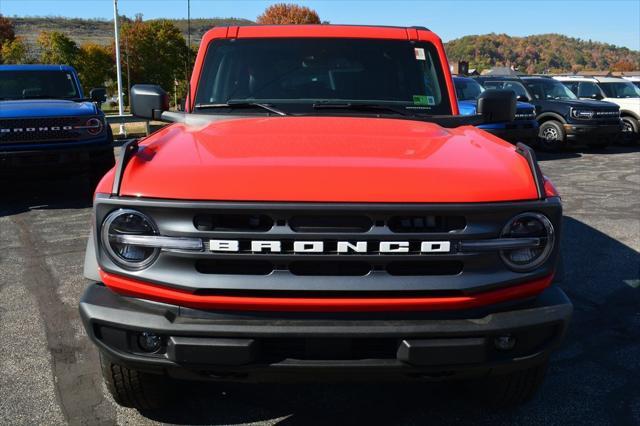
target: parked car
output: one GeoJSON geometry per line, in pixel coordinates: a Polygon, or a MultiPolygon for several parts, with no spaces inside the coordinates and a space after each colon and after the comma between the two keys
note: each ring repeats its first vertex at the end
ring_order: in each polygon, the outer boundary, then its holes
{"type": "Polygon", "coordinates": [[[0,178],[11,178],[28,175],[47,176],[53,173],[83,172],[88,173],[93,185],[115,164],[112,144],[113,136],[102,112],[96,104],[105,100],[105,89],[92,89],[89,100],[85,97],[74,67],[63,65],[0,65],[0,178]]]}
{"type": "Polygon", "coordinates": [[[555,79],[561,82],[566,86],[577,96],[582,99],[604,100],[618,105],[620,109],[620,113],[623,124],[622,128],[624,140],[629,142],[638,140],[640,132],[640,88],[636,86],[631,82],[621,78],[615,77],[568,76],[556,76],[555,79]]]}
{"type": "Polygon", "coordinates": [[[636,86],[640,88],[640,76],[625,76],[621,78],[623,78],[626,80],[630,81],[636,86]]]}
{"type": "Polygon", "coordinates": [[[537,120],[539,124],[539,143],[542,148],[549,151],[556,151],[570,143],[579,143],[602,149],[606,147],[614,140],[619,137],[622,127],[619,114],[619,106],[607,102],[588,100],[581,100],[561,83],[551,77],[539,76],[498,76],[492,75],[476,77],[477,81],[486,88],[496,88],[513,90],[519,100],[532,103],[536,108],[537,120]]]}
{"type": "MultiPolygon", "coordinates": [[[[536,143],[538,131],[538,124],[536,120],[535,107],[528,103],[517,101],[515,118],[513,121],[498,123],[483,123],[476,126],[487,131],[503,139],[512,143],[523,142],[532,146],[536,143]]],[[[473,115],[477,114],[477,110],[478,98],[485,89],[473,79],[468,77],[454,76],[453,78],[459,107],[461,115],[473,115]]]]}
{"type": "Polygon", "coordinates": [[[123,147],[122,161],[99,182],[94,201],[94,220],[85,258],[85,275],[91,280],[79,304],[85,330],[100,351],[106,385],[117,403],[142,409],[163,406],[175,388],[168,378],[215,380],[272,380],[358,377],[375,378],[478,379],[479,396],[504,404],[519,403],[531,397],[542,381],[550,353],[562,340],[573,307],[557,283],[562,202],[552,184],[542,175],[531,150],[525,143],[514,146],[472,126],[479,118],[487,122],[512,121],[517,107],[514,93],[487,89],[478,100],[479,116],[460,116],[443,44],[437,35],[423,28],[321,25],[216,27],[203,35],[184,112],[169,112],[167,93],[155,85],[135,85],[130,92],[133,115],[173,123],[138,143],[132,142],[123,147]]]}

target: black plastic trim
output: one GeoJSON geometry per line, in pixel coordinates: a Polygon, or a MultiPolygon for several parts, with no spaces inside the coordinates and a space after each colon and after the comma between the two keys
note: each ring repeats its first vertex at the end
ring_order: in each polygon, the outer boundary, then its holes
{"type": "Polygon", "coordinates": [[[112,189],[112,195],[117,196],[119,195],[122,182],[123,175],[125,170],[128,163],[134,155],[138,152],[139,148],[138,141],[134,139],[128,142],[122,146],[117,164],[115,170],[115,174],[112,189]]]}
{"type": "Polygon", "coordinates": [[[544,177],[538,164],[536,158],[534,150],[526,144],[520,142],[516,144],[516,151],[526,159],[533,175],[537,190],[539,199],[546,199],[546,192],[544,186],[544,177]]]}

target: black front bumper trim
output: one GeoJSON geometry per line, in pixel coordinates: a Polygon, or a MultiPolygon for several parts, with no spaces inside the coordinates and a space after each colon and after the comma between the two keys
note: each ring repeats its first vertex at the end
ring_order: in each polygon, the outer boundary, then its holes
{"type": "Polygon", "coordinates": [[[449,374],[464,372],[485,373],[517,369],[544,360],[561,341],[572,312],[572,305],[560,288],[554,285],[524,306],[472,317],[461,315],[460,319],[430,319],[402,318],[403,313],[389,313],[388,319],[354,319],[336,318],[329,314],[324,318],[260,317],[258,313],[221,313],[200,318],[181,315],[181,307],[116,295],[102,284],[89,285],[80,303],[80,313],[90,338],[109,359],[133,368],[162,373],[181,378],[234,379],[285,372],[318,374],[336,372],[355,372],[430,375],[445,371],[449,374]],[[148,354],[136,347],[138,332],[151,331],[163,337],[164,347],[156,353],[148,354]],[[494,338],[503,335],[514,335],[519,342],[513,351],[500,351],[493,347],[494,338]]]}

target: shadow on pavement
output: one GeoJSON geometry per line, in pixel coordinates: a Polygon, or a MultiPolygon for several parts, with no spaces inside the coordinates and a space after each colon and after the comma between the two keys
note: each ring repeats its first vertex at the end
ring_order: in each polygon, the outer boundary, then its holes
{"type": "Polygon", "coordinates": [[[581,158],[583,153],[602,155],[609,155],[626,154],[636,152],[640,152],[640,145],[624,146],[616,145],[612,145],[604,149],[591,149],[586,146],[571,146],[559,152],[553,153],[536,150],[536,156],[539,161],[545,161],[565,159],[581,158]]]}
{"type": "Polygon", "coordinates": [[[640,395],[637,391],[640,372],[640,254],[597,230],[571,217],[564,217],[563,246],[565,278],[562,285],[575,305],[575,313],[565,344],[553,357],[547,380],[534,400],[524,406],[504,411],[487,408],[474,401],[473,395],[463,396],[462,387],[455,384],[409,382],[405,383],[271,384],[253,384],[201,383],[185,384],[181,390],[183,396],[176,408],[142,414],[156,421],[180,424],[223,424],[267,421],[285,425],[342,424],[438,424],[470,423],[477,424],[550,423],[561,424],[568,418],[572,424],[638,424],[640,420],[640,395]]]}
{"type": "Polygon", "coordinates": [[[71,176],[38,178],[27,178],[17,177],[11,180],[5,179],[0,181],[0,217],[16,214],[35,209],[51,209],[84,208],[92,206],[93,188],[90,187],[89,179],[84,175],[71,176]]]}

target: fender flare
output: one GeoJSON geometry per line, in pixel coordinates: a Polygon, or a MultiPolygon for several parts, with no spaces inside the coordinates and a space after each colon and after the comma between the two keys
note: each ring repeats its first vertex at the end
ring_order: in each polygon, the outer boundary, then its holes
{"type": "Polygon", "coordinates": [[[85,278],[98,282],[100,282],[101,278],[99,274],[99,267],[96,254],[95,247],[95,241],[92,228],[90,232],[86,247],[83,274],[85,278]]]}
{"type": "Polygon", "coordinates": [[[562,124],[566,124],[567,123],[563,116],[557,113],[553,112],[544,112],[536,117],[536,119],[540,125],[543,120],[544,120],[548,118],[553,119],[562,123],[562,124]]]}
{"type": "Polygon", "coordinates": [[[638,121],[640,121],[640,115],[639,115],[633,111],[626,109],[620,109],[620,117],[622,118],[626,116],[629,116],[633,118],[638,121]]]}

